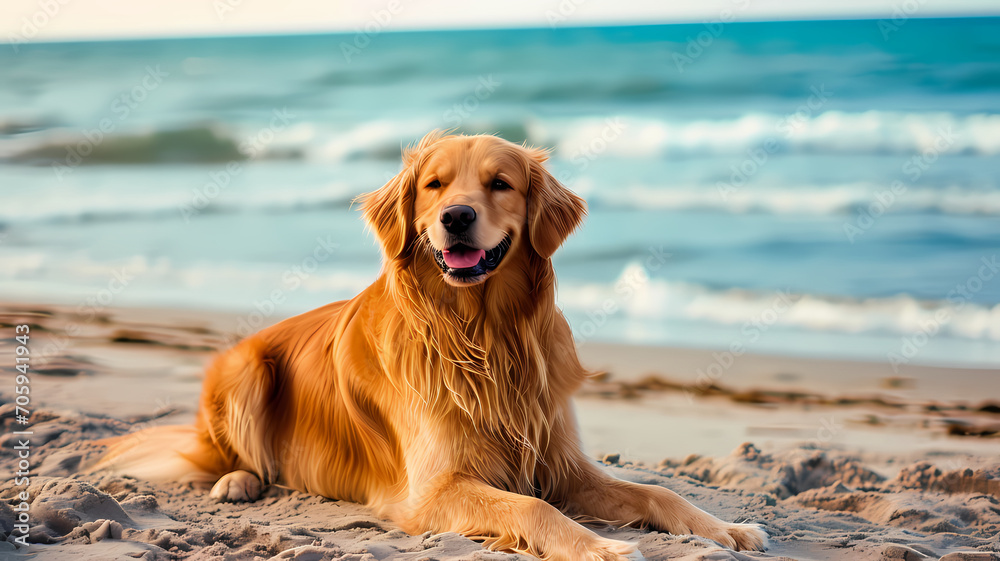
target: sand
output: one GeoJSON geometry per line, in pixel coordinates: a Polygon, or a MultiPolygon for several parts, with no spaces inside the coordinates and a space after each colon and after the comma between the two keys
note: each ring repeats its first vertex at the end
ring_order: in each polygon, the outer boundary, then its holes
{"type": "MultiPolygon", "coordinates": [[[[722,518],[763,523],[773,540],[767,553],[735,553],[705,539],[625,528],[594,527],[601,534],[639,543],[636,559],[719,560],[733,559],[866,560],[899,559],[1000,560],[1000,409],[998,372],[915,367],[896,373],[884,365],[745,355],[709,384],[696,373],[714,359],[706,350],[639,348],[589,343],[580,350],[587,364],[610,374],[585,386],[577,401],[585,450],[620,478],[669,487],[722,518]]],[[[157,424],[187,423],[193,418],[203,363],[232,339],[239,317],[227,314],[160,310],[106,309],[88,318],[54,305],[0,304],[4,383],[0,388],[0,471],[11,475],[0,487],[0,559],[210,559],[383,560],[530,559],[526,556],[484,550],[479,544],[456,534],[410,536],[360,506],[274,487],[253,504],[216,504],[201,490],[178,485],[155,485],[116,475],[88,473],[85,468],[102,450],[91,441],[157,424]],[[14,387],[13,324],[32,325],[31,424],[17,423],[14,387]],[[29,484],[20,485],[13,474],[18,468],[18,430],[30,430],[29,484]],[[23,510],[30,516],[26,535],[13,526],[23,510]],[[30,545],[15,546],[18,537],[30,545]]]]}

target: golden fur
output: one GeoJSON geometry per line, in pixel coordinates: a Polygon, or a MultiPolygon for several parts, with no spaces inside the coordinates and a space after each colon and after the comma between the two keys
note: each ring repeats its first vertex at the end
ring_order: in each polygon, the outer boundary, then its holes
{"type": "Polygon", "coordinates": [[[581,221],[586,211],[584,201],[559,184],[542,166],[547,154],[490,136],[446,136],[434,131],[405,153],[403,170],[384,187],[361,198],[365,217],[378,236],[386,257],[382,274],[370,287],[351,300],[333,303],[262,330],[219,356],[207,371],[195,427],[160,427],[119,438],[99,467],[151,479],[215,484],[210,494],[218,500],[254,500],[263,485],[276,484],[332,498],[364,503],[410,533],[454,531],[483,541],[490,548],[524,552],[550,560],[622,559],[635,545],[600,537],[570,517],[708,537],[732,548],[760,549],[767,537],[757,526],[726,523],[704,512],[666,488],[620,481],[605,473],[581,451],[570,397],[588,374],[578,360],[570,327],[556,306],[551,255],[581,221]],[[466,240],[484,249],[510,242],[497,269],[471,280],[451,278],[434,259],[434,251],[447,248],[449,235],[440,224],[441,209],[457,203],[476,209],[477,219],[466,240]]]}

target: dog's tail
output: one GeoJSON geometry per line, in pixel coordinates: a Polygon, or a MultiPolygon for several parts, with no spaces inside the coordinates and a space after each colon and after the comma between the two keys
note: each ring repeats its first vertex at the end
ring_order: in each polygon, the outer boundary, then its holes
{"type": "Polygon", "coordinates": [[[193,425],[169,425],[148,428],[137,432],[102,440],[96,443],[107,445],[108,449],[92,470],[127,475],[153,482],[175,482],[210,485],[230,470],[230,461],[224,457],[203,431],[193,425]]]}

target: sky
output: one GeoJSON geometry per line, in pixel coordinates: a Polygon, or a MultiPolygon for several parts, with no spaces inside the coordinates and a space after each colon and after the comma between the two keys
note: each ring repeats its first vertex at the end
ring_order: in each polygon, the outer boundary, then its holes
{"type": "Polygon", "coordinates": [[[1000,15],[1000,3],[996,0],[621,0],[506,0],[477,2],[470,0],[53,0],[0,0],[0,41],[8,43],[86,39],[197,36],[344,31],[348,32],[429,29],[571,26],[688,22],[772,20],[777,19],[870,19],[967,15],[1000,15]]]}

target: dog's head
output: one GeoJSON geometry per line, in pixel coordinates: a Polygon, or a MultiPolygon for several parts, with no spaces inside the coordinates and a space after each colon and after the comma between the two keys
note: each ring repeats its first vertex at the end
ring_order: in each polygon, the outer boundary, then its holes
{"type": "Polygon", "coordinates": [[[504,263],[530,251],[545,259],[549,258],[587,214],[585,202],[562,185],[543,167],[548,152],[517,145],[491,135],[464,136],[454,135],[444,136],[435,130],[404,153],[402,171],[379,190],[361,197],[365,217],[378,236],[388,260],[428,257],[436,262],[446,282],[454,286],[470,286],[483,282],[503,269],[504,263]]]}

